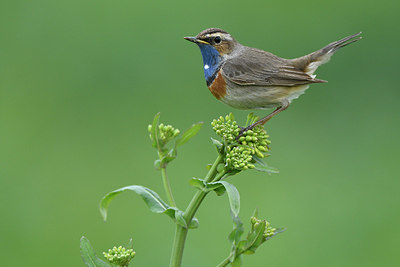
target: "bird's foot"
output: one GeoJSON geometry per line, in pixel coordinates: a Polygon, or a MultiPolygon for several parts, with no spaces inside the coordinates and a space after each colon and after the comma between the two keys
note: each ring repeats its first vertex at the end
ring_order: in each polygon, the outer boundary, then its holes
{"type": "Polygon", "coordinates": [[[239,126],[240,130],[239,134],[237,134],[239,135],[235,138],[237,142],[239,139],[244,133],[245,132],[254,128],[255,125],[249,125],[251,126],[243,127],[239,126]]]}

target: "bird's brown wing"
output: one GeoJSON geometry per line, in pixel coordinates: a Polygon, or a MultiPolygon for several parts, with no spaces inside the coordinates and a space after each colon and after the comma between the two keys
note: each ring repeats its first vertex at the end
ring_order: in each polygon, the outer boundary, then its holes
{"type": "Polygon", "coordinates": [[[222,67],[223,73],[228,80],[239,85],[279,86],[294,86],[315,83],[326,82],[322,80],[315,79],[301,70],[290,64],[290,61],[276,56],[270,53],[258,49],[245,47],[239,55],[227,60],[222,67]]]}

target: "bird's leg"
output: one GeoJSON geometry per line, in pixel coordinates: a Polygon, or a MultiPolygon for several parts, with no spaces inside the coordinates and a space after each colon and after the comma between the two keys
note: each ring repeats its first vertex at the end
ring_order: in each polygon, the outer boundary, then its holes
{"type": "Polygon", "coordinates": [[[258,125],[263,125],[268,121],[274,116],[284,110],[288,108],[290,103],[286,100],[287,101],[282,102],[282,105],[274,110],[274,111],[263,118],[252,124],[244,128],[240,127],[241,129],[238,136],[236,138],[237,140],[242,136],[245,131],[250,130],[257,126],[258,125]]]}

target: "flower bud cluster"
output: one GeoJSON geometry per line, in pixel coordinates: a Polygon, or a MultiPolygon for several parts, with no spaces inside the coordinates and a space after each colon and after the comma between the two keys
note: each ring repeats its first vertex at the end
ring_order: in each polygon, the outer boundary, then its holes
{"type": "Polygon", "coordinates": [[[269,136],[261,125],[259,125],[248,131],[243,132],[243,134],[238,140],[240,144],[250,147],[253,155],[255,155],[254,154],[260,158],[264,158],[266,156],[262,153],[264,152],[268,152],[269,150],[269,144],[271,143],[269,139],[268,140],[269,136]]]}
{"type": "Polygon", "coordinates": [[[165,143],[166,143],[178,135],[179,135],[180,131],[179,129],[175,129],[173,126],[169,125],[164,125],[162,122],[160,125],[159,123],[160,139],[165,143]]]}
{"type": "Polygon", "coordinates": [[[271,237],[275,235],[277,230],[276,228],[271,227],[269,222],[265,220],[261,220],[255,217],[251,217],[251,223],[254,228],[257,226],[262,223],[265,223],[265,230],[263,234],[264,238],[266,239],[271,237]]]}
{"type": "Polygon", "coordinates": [[[214,131],[225,140],[229,143],[234,142],[235,142],[235,138],[239,135],[240,131],[240,129],[236,121],[235,121],[232,113],[228,114],[225,118],[221,116],[218,120],[214,119],[211,124],[213,128],[214,131]]]}
{"type": "MultiPolygon", "coordinates": [[[[165,125],[162,123],[158,125],[159,132],[158,130],[158,137],[160,141],[164,144],[168,143],[171,140],[180,134],[180,130],[179,129],[175,129],[173,126],[169,125],[165,125]]],[[[150,134],[150,138],[152,139],[155,138],[151,136],[152,130],[152,125],[148,125],[148,130],[150,134]]]]}
{"type": "Polygon", "coordinates": [[[221,117],[213,120],[211,124],[215,132],[224,139],[226,146],[226,166],[231,169],[240,170],[245,170],[254,168],[255,161],[252,156],[256,156],[263,159],[266,155],[264,153],[269,151],[269,146],[270,142],[268,139],[269,137],[263,127],[264,126],[257,126],[250,130],[244,131],[238,139],[241,130],[234,118],[233,114],[231,113],[225,117],[221,117]]]}
{"type": "Polygon", "coordinates": [[[108,252],[109,253],[103,252],[104,257],[112,264],[114,264],[120,266],[128,266],[130,261],[135,257],[136,252],[133,251],[133,249],[126,249],[125,247],[119,246],[118,248],[114,246],[113,249],[109,249],[108,252]]]}
{"type": "Polygon", "coordinates": [[[235,169],[240,170],[245,170],[255,168],[254,164],[252,164],[253,159],[252,156],[252,152],[250,148],[246,146],[229,146],[227,147],[226,162],[227,166],[229,166],[235,169]]]}

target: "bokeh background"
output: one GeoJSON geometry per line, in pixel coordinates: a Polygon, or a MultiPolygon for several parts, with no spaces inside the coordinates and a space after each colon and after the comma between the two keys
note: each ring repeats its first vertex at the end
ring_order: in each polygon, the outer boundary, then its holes
{"type": "MultiPolygon", "coordinates": [[[[105,193],[126,185],[139,184],[152,188],[164,197],[159,173],[152,167],[156,154],[148,138],[147,126],[156,112],[162,111],[161,120],[183,130],[199,120],[206,123],[197,137],[180,149],[178,159],[169,166],[169,173],[178,204],[183,210],[195,191],[188,183],[191,177],[204,177],[206,165],[215,159],[216,154],[209,138],[214,135],[208,124],[212,119],[229,113],[232,109],[214,99],[205,85],[199,48],[181,38],[209,27],[220,27],[230,32],[243,44],[267,50],[287,58],[301,56],[345,36],[362,31],[364,39],[338,52],[329,63],[318,70],[318,77],[330,82],[314,85],[286,111],[269,122],[266,127],[271,136],[273,151],[268,163],[280,170],[280,174],[270,176],[250,170],[231,179],[241,193],[241,217],[247,227],[254,207],[275,226],[287,227],[287,231],[264,244],[255,255],[243,257],[244,266],[398,266],[400,262],[398,249],[400,236],[399,115],[399,1],[293,1],[82,1],[18,0],[0,2],[0,179],[1,193],[0,246],[0,266],[83,266],[79,252],[79,238],[86,235],[98,253],[133,238],[136,251],[135,266],[168,266],[174,227],[168,216],[152,214],[135,194],[123,194],[111,203],[108,223],[103,222],[98,211],[98,202],[105,193]]],[[[201,227],[189,233],[183,266],[214,266],[228,255],[230,247],[227,238],[232,226],[226,198],[211,194],[197,213],[201,227]]],[[[244,121],[248,111],[233,111],[240,121],[244,121]]]]}

